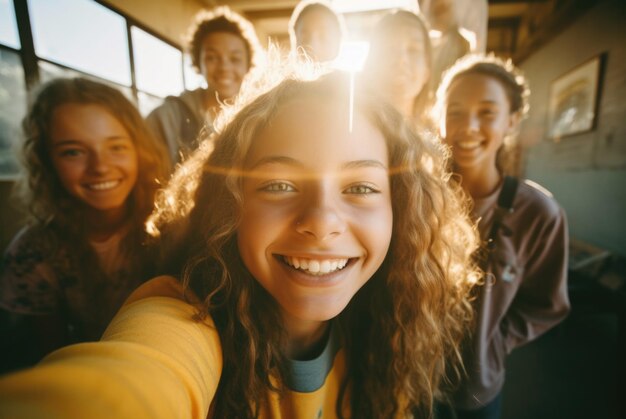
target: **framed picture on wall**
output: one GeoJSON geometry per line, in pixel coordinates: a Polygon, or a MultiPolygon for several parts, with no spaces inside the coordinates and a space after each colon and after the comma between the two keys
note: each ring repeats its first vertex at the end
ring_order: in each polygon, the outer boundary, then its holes
{"type": "Polygon", "coordinates": [[[598,55],[565,73],[552,82],[550,88],[548,115],[548,132],[551,139],[558,141],[564,137],[589,131],[595,127],[597,117],[600,82],[600,74],[602,67],[602,55],[598,55]]]}

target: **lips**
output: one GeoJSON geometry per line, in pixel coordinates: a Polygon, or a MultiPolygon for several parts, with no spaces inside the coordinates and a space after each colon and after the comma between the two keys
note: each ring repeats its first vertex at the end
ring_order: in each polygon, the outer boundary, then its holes
{"type": "Polygon", "coordinates": [[[230,84],[235,83],[235,79],[231,78],[219,78],[215,81],[220,84],[230,84]]]}
{"type": "Polygon", "coordinates": [[[94,191],[105,191],[113,189],[119,185],[122,181],[121,179],[116,179],[118,180],[111,180],[99,182],[95,182],[82,185],[88,189],[94,191]]]}
{"type": "Polygon", "coordinates": [[[463,150],[472,150],[477,148],[480,147],[480,146],[482,142],[481,141],[473,140],[467,140],[465,141],[458,141],[455,143],[455,147],[456,147],[463,150]]]}

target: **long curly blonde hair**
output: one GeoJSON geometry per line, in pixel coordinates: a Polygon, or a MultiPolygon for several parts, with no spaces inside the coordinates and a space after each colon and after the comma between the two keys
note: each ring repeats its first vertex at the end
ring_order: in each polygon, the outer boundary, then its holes
{"type": "MultiPolygon", "coordinates": [[[[350,406],[353,418],[386,418],[414,413],[431,416],[433,399],[445,384],[444,371],[461,369],[458,346],[468,329],[472,311],[467,298],[469,288],[478,277],[471,256],[477,245],[477,237],[467,215],[466,205],[459,192],[449,186],[440,145],[417,136],[398,112],[362,87],[354,98],[355,108],[380,130],[386,140],[389,153],[393,216],[393,232],[389,251],[381,267],[336,319],[344,339],[348,370],[336,408],[336,414],[342,418],[342,406],[350,406]]],[[[347,99],[349,81],[342,74],[332,73],[311,81],[288,78],[241,109],[220,133],[206,140],[174,177],[174,181],[159,197],[159,210],[150,221],[151,232],[161,235],[166,251],[171,255],[170,272],[181,276],[184,285],[203,300],[202,316],[211,315],[219,331],[223,348],[223,371],[210,412],[213,417],[254,418],[266,402],[270,391],[283,392],[285,379],[285,358],[281,350],[285,336],[277,304],[249,273],[240,258],[236,238],[242,206],[241,175],[246,154],[259,132],[293,99],[334,101],[347,99]]]]}

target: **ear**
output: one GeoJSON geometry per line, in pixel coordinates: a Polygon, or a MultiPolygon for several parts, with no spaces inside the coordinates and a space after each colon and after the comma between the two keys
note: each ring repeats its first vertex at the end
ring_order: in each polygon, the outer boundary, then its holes
{"type": "Polygon", "coordinates": [[[521,121],[521,113],[519,112],[514,112],[509,115],[509,122],[507,130],[507,134],[512,134],[517,132],[519,125],[521,121]]]}

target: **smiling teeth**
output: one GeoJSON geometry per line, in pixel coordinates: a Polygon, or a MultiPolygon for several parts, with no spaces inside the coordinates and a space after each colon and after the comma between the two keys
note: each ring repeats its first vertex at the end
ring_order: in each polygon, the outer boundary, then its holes
{"type": "Polygon", "coordinates": [[[289,265],[295,268],[314,275],[321,275],[331,273],[344,268],[348,262],[349,259],[337,259],[317,260],[284,256],[283,259],[289,265]]]}
{"type": "Polygon", "coordinates": [[[459,147],[459,148],[467,150],[475,148],[479,146],[481,142],[477,141],[460,141],[455,144],[459,147]]]}
{"type": "Polygon", "coordinates": [[[98,183],[90,184],[86,186],[90,189],[101,191],[111,189],[118,185],[121,182],[118,180],[113,180],[115,181],[110,181],[98,183]]]}

